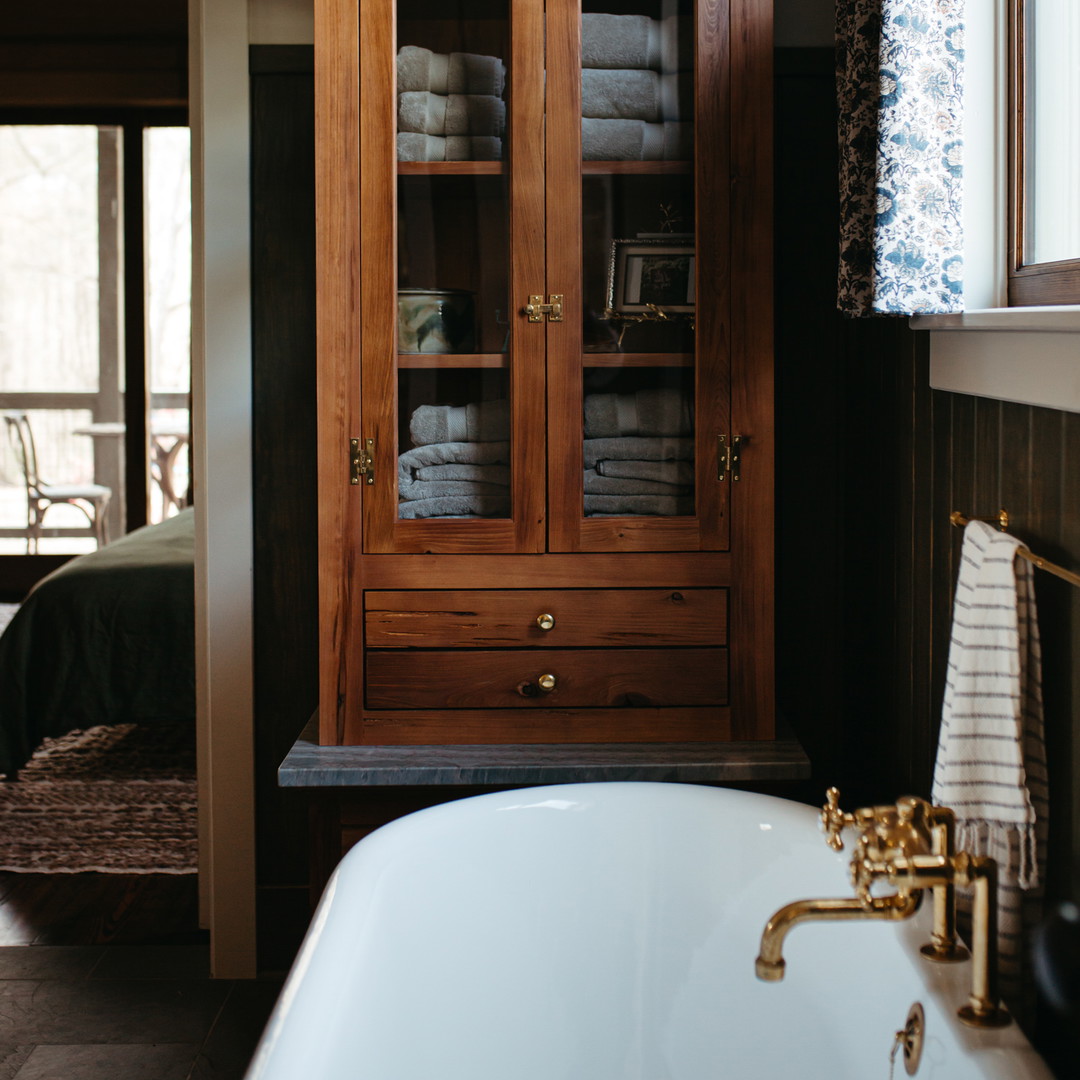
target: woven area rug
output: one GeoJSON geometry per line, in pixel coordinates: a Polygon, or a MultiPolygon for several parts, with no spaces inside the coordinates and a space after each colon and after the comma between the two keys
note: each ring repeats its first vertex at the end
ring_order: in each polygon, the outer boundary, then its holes
{"type": "Polygon", "coordinates": [[[0,782],[0,871],[34,873],[188,874],[197,871],[197,833],[194,724],[178,724],[98,726],[44,742],[14,782],[0,782]]]}

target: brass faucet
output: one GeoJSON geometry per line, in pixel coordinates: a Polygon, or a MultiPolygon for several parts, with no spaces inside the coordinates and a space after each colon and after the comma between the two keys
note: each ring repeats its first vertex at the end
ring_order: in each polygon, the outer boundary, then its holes
{"type": "Polygon", "coordinates": [[[916,913],[925,890],[933,892],[934,922],[931,940],[920,952],[935,962],[952,962],[967,959],[967,951],[957,942],[955,926],[955,888],[973,888],[972,937],[973,956],[972,989],[967,1004],[957,1011],[962,1021],[977,1027],[1000,1027],[1011,1022],[1008,1013],[999,1006],[997,990],[996,865],[992,859],[954,852],[955,818],[953,811],[910,795],[891,806],[866,807],[849,814],[839,810],[839,792],[830,787],[821,817],[828,845],[838,851],[843,849],[842,830],[851,825],[858,833],[850,869],[856,896],[847,898],[800,900],[782,907],[767,921],[755,970],[760,979],[776,981],[784,977],[783,941],[790,929],[802,922],[844,920],[903,920],[916,913]],[[897,890],[892,895],[874,896],[871,888],[878,881],[887,882],[897,890]]]}

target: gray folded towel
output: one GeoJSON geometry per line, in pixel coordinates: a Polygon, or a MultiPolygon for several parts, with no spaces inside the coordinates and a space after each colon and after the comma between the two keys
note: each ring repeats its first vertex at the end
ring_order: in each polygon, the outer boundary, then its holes
{"type": "Polygon", "coordinates": [[[647,123],[641,120],[582,118],[582,156],[584,160],[685,160],[692,157],[693,145],[693,124],[688,122],[647,123]]]}
{"type": "Polygon", "coordinates": [[[582,15],[582,66],[586,68],[617,69],[650,69],[670,72],[689,70],[693,62],[693,31],[689,17],[673,15],[659,21],[642,15],[620,15],[587,13],[582,15]]]}
{"type": "Polygon", "coordinates": [[[458,135],[501,136],[505,128],[505,104],[500,98],[489,95],[471,95],[453,94],[446,96],[428,92],[403,92],[398,95],[398,131],[434,135],[458,135]]]}
{"type": "Polygon", "coordinates": [[[407,45],[400,48],[397,59],[397,92],[428,91],[440,94],[480,94],[502,96],[505,86],[505,65],[498,57],[466,53],[439,54],[423,47],[407,45]]]}
{"type": "Polygon", "coordinates": [[[641,389],[631,394],[604,393],[586,395],[584,403],[584,434],[587,439],[637,435],[648,436],[693,435],[693,413],[688,396],[675,389],[667,388],[641,389]]]}
{"type": "Polygon", "coordinates": [[[598,460],[595,465],[595,470],[599,475],[607,477],[660,482],[676,485],[692,485],[694,481],[694,466],[692,461],[675,460],[669,461],[643,460],[598,460]]]}
{"type": "Polygon", "coordinates": [[[502,156],[502,138],[490,136],[441,136],[402,131],[397,136],[398,161],[473,161],[500,160],[502,156]]]}
{"type": "Polygon", "coordinates": [[[478,481],[509,486],[511,478],[511,469],[505,465],[484,465],[465,463],[448,463],[439,465],[425,466],[415,469],[415,476],[418,481],[459,480],[478,481]]]}
{"type": "Polygon", "coordinates": [[[691,73],[660,74],[650,70],[626,70],[582,69],[582,116],[589,118],[622,118],[654,122],[688,120],[693,114],[693,77],[691,73]]]}
{"type": "Polygon", "coordinates": [[[452,480],[426,481],[418,480],[399,489],[399,498],[404,501],[413,501],[432,498],[442,498],[458,496],[490,495],[506,497],[509,493],[508,485],[464,480],[460,481],[452,480]]]}
{"type": "Polygon", "coordinates": [[[585,494],[584,499],[584,511],[586,516],[596,515],[632,515],[665,516],[689,515],[694,513],[694,501],[692,497],[684,497],[665,495],[595,495],[585,494]]]}
{"type": "Polygon", "coordinates": [[[464,406],[424,405],[417,407],[410,418],[409,433],[414,446],[442,443],[468,443],[502,441],[509,439],[510,425],[510,402],[502,399],[469,404],[464,406]]]}
{"type": "Polygon", "coordinates": [[[433,517],[510,517],[510,496],[474,495],[432,498],[398,503],[398,514],[400,519],[417,519],[433,517]]]}
{"type": "Polygon", "coordinates": [[[658,495],[683,496],[692,494],[692,486],[684,484],[672,484],[656,481],[625,478],[614,478],[603,476],[595,469],[585,469],[584,474],[584,490],[586,494],[627,495],[658,495]]]}
{"type": "Polygon", "coordinates": [[[404,493],[417,482],[418,469],[445,464],[506,465],[509,461],[509,442],[499,442],[453,442],[437,443],[416,447],[400,454],[398,464],[398,482],[399,496],[404,497],[404,493]]]}
{"type": "Polygon", "coordinates": [[[584,439],[583,444],[584,468],[595,468],[599,461],[617,460],[640,461],[679,461],[692,462],[694,455],[694,440],[687,438],[661,437],[644,437],[627,437],[584,439]]]}

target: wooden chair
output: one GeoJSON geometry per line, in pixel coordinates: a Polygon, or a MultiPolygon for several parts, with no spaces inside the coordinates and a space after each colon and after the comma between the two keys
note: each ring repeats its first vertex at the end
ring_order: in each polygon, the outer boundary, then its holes
{"type": "Polygon", "coordinates": [[[32,430],[26,412],[18,410],[4,410],[3,416],[6,423],[9,439],[24,476],[27,495],[27,554],[37,554],[39,540],[43,534],[43,517],[51,505],[66,504],[77,507],[88,518],[90,534],[95,537],[98,548],[108,543],[107,509],[112,493],[109,487],[93,483],[77,485],[52,484],[42,481],[38,473],[37,455],[32,430]]]}

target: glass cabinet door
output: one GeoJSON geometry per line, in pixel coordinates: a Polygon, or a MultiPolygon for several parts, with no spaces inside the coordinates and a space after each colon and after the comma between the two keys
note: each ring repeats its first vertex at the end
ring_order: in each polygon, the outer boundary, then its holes
{"type": "Polygon", "coordinates": [[[365,32],[361,40],[361,276],[362,417],[365,446],[374,463],[364,501],[365,551],[541,551],[544,519],[543,409],[544,335],[523,333],[514,315],[528,293],[543,288],[542,201],[530,193],[542,180],[542,56],[527,48],[529,29],[542,33],[542,2],[413,0],[381,0],[365,9],[365,32]]]}
{"type": "Polygon", "coordinates": [[[712,182],[726,170],[727,135],[716,115],[723,109],[695,110],[695,98],[724,89],[723,54],[708,52],[709,27],[691,0],[587,0],[577,9],[549,14],[549,173],[557,167],[566,196],[549,222],[549,279],[573,295],[564,328],[550,330],[550,474],[561,482],[552,493],[551,550],[694,550],[726,547],[726,479],[720,480],[718,448],[726,446],[728,344],[724,337],[727,280],[725,188],[712,182]],[[577,62],[559,71],[551,61],[568,54],[577,62]],[[697,194],[706,190],[718,195],[704,203],[697,194]],[[708,302],[698,303],[700,282],[708,302]]]}

